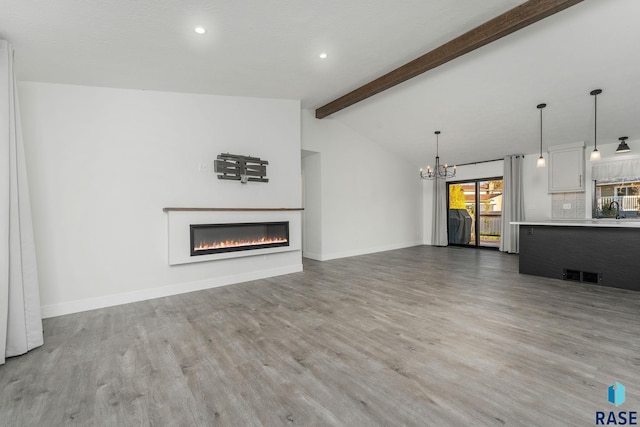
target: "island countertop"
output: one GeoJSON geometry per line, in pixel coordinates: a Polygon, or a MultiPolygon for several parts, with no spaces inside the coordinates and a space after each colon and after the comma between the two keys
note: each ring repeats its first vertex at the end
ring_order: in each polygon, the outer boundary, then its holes
{"type": "Polygon", "coordinates": [[[623,218],[618,220],[611,218],[603,218],[601,219],[580,219],[552,220],[530,221],[509,222],[511,225],[532,226],[544,226],[567,227],[599,227],[634,228],[640,228],[640,219],[636,218],[623,218]]]}

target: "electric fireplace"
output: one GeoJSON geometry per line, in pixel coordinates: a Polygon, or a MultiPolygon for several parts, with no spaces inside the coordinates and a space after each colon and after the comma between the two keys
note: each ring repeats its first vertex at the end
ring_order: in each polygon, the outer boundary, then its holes
{"type": "MultiPolygon", "coordinates": [[[[167,244],[169,265],[176,265],[233,259],[246,257],[253,258],[245,264],[241,263],[228,268],[224,266],[223,270],[230,275],[236,275],[234,268],[249,272],[263,269],[279,271],[282,264],[288,262],[299,263],[298,255],[302,248],[301,209],[286,208],[163,208],[167,215],[167,244]]],[[[252,280],[252,274],[242,276],[244,280],[252,280]]]]}
{"type": "Polygon", "coordinates": [[[228,223],[222,224],[190,224],[190,232],[191,256],[195,256],[228,252],[243,251],[286,246],[290,245],[289,232],[289,221],[284,222],[228,223]]]}

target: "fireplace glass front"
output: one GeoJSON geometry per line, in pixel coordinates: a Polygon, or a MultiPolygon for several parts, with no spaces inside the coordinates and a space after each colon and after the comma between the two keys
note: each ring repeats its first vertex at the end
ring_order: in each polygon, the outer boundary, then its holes
{"type": "Polygon", "coordinates": [[[258,223],[205,224],[190,225],[191,240],[191,256],[267,248],[289,246],[289,222],[262,222],[258,223]]]}

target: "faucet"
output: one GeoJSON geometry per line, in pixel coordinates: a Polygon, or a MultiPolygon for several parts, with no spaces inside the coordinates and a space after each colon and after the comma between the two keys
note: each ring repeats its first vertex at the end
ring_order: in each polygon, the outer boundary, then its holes
{"type": "Polygon", "coordinates": [[[616,219],[625,218],[620,216],[620,207],[619,202],[618,202],[614,200],[614,201],[611,202],[609,206],[609,210],[611,210],[613,205],[615,204],[616,206],[616,219]]]}

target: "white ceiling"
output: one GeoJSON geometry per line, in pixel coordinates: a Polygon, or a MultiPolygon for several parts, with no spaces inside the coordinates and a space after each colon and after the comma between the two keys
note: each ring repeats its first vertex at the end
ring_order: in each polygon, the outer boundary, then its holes
{"type": "MultiPolygon", "coordinates": [[[[316,108],[421,55],[484,22],[524,2],[520,0],[340,0],[224,0],[100,0],[3,0],[0,15],[0,36],[14,44],[18,80],[126,88],[258,97],[300,99],[304,108],[316,108]],[[199,24],[208,29],[201,37],[192,31],[199,24]],[[328,59],[319,59],[320,52],[327,52],[328,59]]],[[[539,102],[546,102],[544,134],[546,145],[593,139],[593,100],[589,90],[603,88],[598,100],[598,142],[605,144],[627,134],[631,140],[640,139],[640,57],[637,53],[640,42],[640,2],[636,0],[588,0],[323,120],[337,120],[418,164],[431,162],[435,151],[434,129],[442,130],[440,152],[443,160],[458,163],[490,159],[517,152],[534,153],[539,146],[539,102]]]]}

